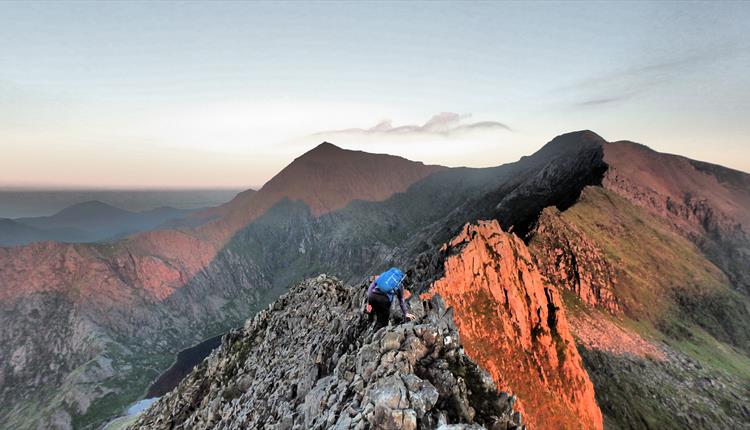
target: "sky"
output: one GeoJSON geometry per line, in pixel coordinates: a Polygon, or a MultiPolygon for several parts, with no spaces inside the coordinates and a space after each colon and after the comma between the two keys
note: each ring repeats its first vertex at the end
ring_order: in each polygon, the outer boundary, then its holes
{"type": "Polygon", "coordinates": [[[49,2],[0,2],[0,187],[258,187],[298,156],[325,139],[345,148],[400,155],[415,160],[451,166],[491,166],[513,161],[531,153],[558,134],[589,128],[609,141],[634,140],[663,152],[675,153],[750,172],[750,2],[522,2],[313,2],[49,2]]]}

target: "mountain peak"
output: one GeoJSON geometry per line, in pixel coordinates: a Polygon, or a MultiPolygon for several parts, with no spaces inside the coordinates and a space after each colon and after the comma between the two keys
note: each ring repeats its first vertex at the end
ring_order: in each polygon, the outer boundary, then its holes
{"type": "Polygon", "coordinates": [[[443,168],[439,166],[427,166],[420,162],[411,161],[397,156],[342,149],[328,142],[325,142],[295,160],[267,183],[260,192],[266,193],[271,192],[292,199],[305,201],[316,215],[343,207],[349,202],[357,199],[374,201],[383,200],[395,193],[404,191],[411,184],[433,172],[443,168]],[[382,172],[389,172],[385,176],[382,172]]]}
{"type": "Polygon", "coordinates": [[[581,130],[565,133],[554,138],[550,143],[557,143],[557,144],[573,142],[584,143],[593,143],[600,144],[607,143],[606,140],[596,133],[590,130],[586,129],[587,130],[581,130]]]}
{"type": "Polygon", "coordinates": [[[428,165],[396,156],[343,149],[328,142],[324,142],[297,158],[269,181],[256,193],[249,195],[240,195],[227,205],[227,219],[232,229],[240,228],[284,198],[302,201],[310,208],[312,215],[317,216],[342,208],[353,200],[382,201],[396,193],[405,191],[409,186],[436,171],[446,168],[442,166],[428,165]]]}
{"type": "Polygon", "coordinates": [[[590,130],[581,130],[562,134],[557,136],[545,145],[538,151],[534,155],[538,157],[542,160],[548,160],[564,153],[572,151],[575,152],[586,149],[600,148],[608,142],[596,133],[590,130]]]}
{"type": "Polygon", "coordinates": [[[488,371],[501,390],[513,391],[519,396],[521,409],[530,428],[575,428],[602,429],[602,414],[596,403],[594,388],[584,367],[568,325],[560,293],[545,282],[533,261],[529,250],[518,236],[504,232],[496,220],[465,225],[462,231],[448,243],[447,249],[461,250],[445,258],[444,277],[436,281],[422,298],[431,298],[438,294],[453,313],[467,355],[488,371]]]}
{"type": "Polygon", "coordinates": [[[320,144],[316,146],[313,150],[319,150],[317,151],[324,150],[339,150],[343,149],[327,141],[325,141],[320,144]]]}
{"type": "Polygon", "coordinates": [[[325,155],[335,153],[340,151],[343,152],[347,152],[344,149],[329,142],[325,141],[303,154],[300,158],[314,154],[315,155],[325,155]]]}

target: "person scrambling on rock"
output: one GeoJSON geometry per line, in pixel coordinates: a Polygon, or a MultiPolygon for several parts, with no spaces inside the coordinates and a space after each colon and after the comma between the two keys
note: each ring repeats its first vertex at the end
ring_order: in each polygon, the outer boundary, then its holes
{"type": "Polygon", "coordinates": [[[380,275],[372,281],[368,289],[366,305],[366,312],[370,313],[371,317],[374,314],[376,318],[375,330],[388,325],[390,315],[390,311],[394,296],[398,297],[401,310],[405,320],[411,321],[416,317],[407,311],[407,307],[405,301],[405,291],[403,285],[406,275],[399,268],[392,267],[380,275]]]}

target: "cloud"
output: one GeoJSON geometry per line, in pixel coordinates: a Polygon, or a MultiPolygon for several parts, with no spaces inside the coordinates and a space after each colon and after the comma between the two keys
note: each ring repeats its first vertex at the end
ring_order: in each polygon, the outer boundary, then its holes
{"type": "MultiPolygon", "coordinates": [[[[399,123],[389,119],[373,122],[371,126],[367,127],[332,129],[311,134],[301,135],[284,143],[290,153],[302,153],[326,141],[345,149],[398,155],[412,160],[455,167],[460,166],[484,167],[493,166],[505,161],[518,159],[529,151],[525,146],[514,144],[520,137],[507,125],[501,122],[484,118],[480,121],[475,119],[469,114],[460,114],[452,112],[442,112],[432,116],[422,123],[399,123]]],[[[344,125],[353,122],[341,120],[344,125]]],[[[369,116],[360,116],[366,121],[369,116]]]]}
{"type": "Polygon", "coordinates": [[[368,128],[353,128],[325,131],[314,133],[313,137],[330,136],[334,137],[344,135],[350,136],[357,135],[363,136],[414,137],[442,136],[449,137],[480,131],[512,131],[510,127],[503,123],[497,121],[463,122],[471,117],[471,113],[463,115],[451,112],[444,112],[434,115],[422,125],[411,124],[394,126],[392,120],[388,119],[383,120],[368,128]]]}
{"type": "Polygon", "coordinates": [[[573,98],[572,105],[580,107],[587,107],[618,104],[629,100],[636,96],[661,86],[668,85],[681,76],[696,72],[702,67],[747,50],[733,45],[728,45],[700,52],[689,52],[661,61],[625,68],[621,70],[582,80],[570,85],[559,88],[554,92],[566,94],[573,98]]]}
{"type": "Polygon", "coordinates": [[[575,105],[580,107],[597,106],[613,104],[626,101],[642,91],[633,91],[631,92],[623,93],[618,95],[607,97],[597,97],[588,99],[581,101],[575,103],[575,105]]]}

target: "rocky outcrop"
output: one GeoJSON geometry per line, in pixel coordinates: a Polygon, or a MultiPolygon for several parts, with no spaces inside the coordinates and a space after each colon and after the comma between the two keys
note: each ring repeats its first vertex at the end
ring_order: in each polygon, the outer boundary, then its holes
{"type": "Polygon", "coordinates": [[[503,232],[496,221],[484,221],[474,225],[466,225],[463,231],[447,245],[444,277],[436,282],[426,297],[439,294],[452,309],[467,355],[490,373],[500,389],[517,393],[530,428],[583,429],[602,429],[602,416],[594,396],[594,388],[584,368],[568,326],[562,302],[556,289],[543,281],[525,244],[515,236],[503,232]]]}
{"type": "Polygon", "coordinates": [[[154,404],[131,428],[136,429],[207,428],[240,429],[253,428],[300,429],[359,429],[372,428],[391,429],[466,428],[521,429],[520,414],[513,412],[514,398],[498,392],[490,377],[463,353],[452,317],[438,299],[428,302],[412,301],[411,306],[418,318],[413,322],[384,328],[374,333],[361,309],[364,287],[347,287],[334,278],[321,275],[299,284],[240,329],[232,331],[223,338],[221,347],[200,365],[173,391],[154,404]]]}
{"type": "Polygon", "coordinates": [[[559,288],[571,289],[582,301],[590,305],[600,307],[616,314],[621,309],[615,294],[618,282],[615,269],[597,243],[592,240],[576,226],[564,220],[560,215],[560,211],[553,207],[547,207],[541,214],[529,242],[529,247],[534,255],[538,267],[547,280],[559,288]]]}

